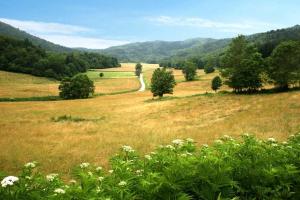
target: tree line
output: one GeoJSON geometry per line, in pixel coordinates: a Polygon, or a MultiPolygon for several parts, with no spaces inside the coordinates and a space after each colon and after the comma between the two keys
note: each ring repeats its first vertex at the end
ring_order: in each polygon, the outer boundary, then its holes
{"type": "Polygon", "coordinates": [[[37,76],[41,76],[53,78],[60,80],[66,77],[72,77],[78,73],[85,72],[89,69],[94,68],[102,68],[119,67],[120,65],[117,59],[113,57],[101,55],[96,53],[78,52],[64,53],[60,53],[46,52],[45,50],[38,46],[33,45],[28,39],[23,40],[19,40],[3,36],[0,36],[0,70],[25,73],[30,74],[37,76]]]}

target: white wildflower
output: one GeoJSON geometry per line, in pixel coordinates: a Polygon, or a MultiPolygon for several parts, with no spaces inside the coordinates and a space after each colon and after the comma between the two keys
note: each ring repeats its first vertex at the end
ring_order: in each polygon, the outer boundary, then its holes
{"type": "Polygon", "coordinates": [[[150,152],[151,155],[156,155],[158,153],[154,152],[150,152]]]}
{"type": "Polygon", "coordinates": [[[93,173],[89,171],[88,174],[89,176],[93,176],[93,173]]]}
{"type": "Polygon", "coordinates": [[[180,139],[176,139],[172,141],[173,144],[178,146],[182,146],[184,143],[184,141],[180,139]]]}
{"type": "Polygon", "coordinates": [[[189,143],[194,143],[194,140],[192,138],[188,138],[185,140],[189,143]]]}
{"type": "Polygon", "coordinates": [[[204,144],[202,145],[204,148],[208,148],[209,147],[208,144],[204,144]]]}
{"type": "Polygon", "coordinates": [[[103,182],[104,177],[98,177],[97,180],[101,182],[102,180],[103,182]]]}
{"type": "Polygon", "coordinates": [[[121,181],[117,184],[120,186],[123,186],[127,185],[127,182],[123,181],[121,181]]]}
{"type": "Polygon", "coordinates": [[[272,138],[268,138],[268,142],[274,143],[275,141],[276,143],[276,139],[272,138]]]}
{"type": "Polygon", "coordinates": [[[223,141],[221,140],[215,140],[214,142],[217,144],[223,144],[223,141]]]}
{"type": "Polygon", "coordinates": [[[281,143],[284,145],[287,145],[289,143],[285,141],[281,143]]]}
{"type": "Polygon", "coordinates": [[[29,162],[25,164],[24,167],[29,168],[35,168],[36,167],[36,163],[34,162],[29,162]]]}
{"type": "Polygon", "coordinates": [[[150,160],[153,158],[149,155],[145,155],[145,159],[150,160]]]}
{"type": "Polygon", "coordinates": [[[112,174],[114,171],[115,170],[109,170],[108,172],[112,174]]]}
{"type": "Polygon", "coordinates": [[[33,178],[30,176],[25,176],[25,179],[30,180],[33,178]]]}
{"type": "Polygon", "coordinates": [[[102,171],[103,168],[100,166],[96,168],[96,170],[97,172],[102,171]]]}
{"type": "Polygon", "coordinates": [[[98,193],[100,193],[102,191],[100,187],[98,185],[96,191],[98,193]]]}
{"type": "Polygon", "coordinates": [[[80,166],[80,168],[83,168],[81,169],[89,167],[90,163],[81,163],[80,166]]]}
{"type": "Polygon", "coordinates": [[[166,145],[166,149],[167,148],[171,150],[174,150],[175,149],[174,146],[170,145],[166,145]]]}
{"type": "Polygon", "coordinates": [[[139,174],[143,172],[145,170],[139,169],[141,170],[136,170],[136,173],[139,174]]]}
{"type": "Polygon", "coordinates": [[[60,194],[65,194],[65,190],[61,189],[62,188],[58,188],[54,190],[55,193],[60,194]]]}
{"type": "Polygon", "coordinates": [[[122,145],[122,150],[125,152],[134,152],[133,148],[131,146],[125,145],[123,147],[122,145]]]}
{"type": "Polygon", "coordinates": [[[58,174],[52,173],[53,174],[46,175],[46,179],[51,182],[52,181],[58,176],[58,174]]]}
{"type": "Polygon", "coordinates": [[[73,184],[76,184],[77,181],[73,179],[72,178],[69,182],[73,184]]]}
{"type": "Polygon", "coordinates": [[[16,182],[20,179],[18,177],[12,176],[8,176],[4,178],[1,182],[1,186],[5,188],[5,187],[9,185],[10,186],[11,186],[15,183],[13,182],[16,182]]]}

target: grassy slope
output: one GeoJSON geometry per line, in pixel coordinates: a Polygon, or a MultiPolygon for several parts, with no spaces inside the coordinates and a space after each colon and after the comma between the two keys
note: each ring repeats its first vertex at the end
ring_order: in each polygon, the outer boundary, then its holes
{"type": "MultiPolygon", "coordinates": [[[[186,96],[190,95],[211,92],[209,83],[213,75],[205,75],[200,71],[200,81],[182,82],[183,78],[179,71],[174,71],[179,82],[174,92],[175,98],[168,98],[164,101],[153,101],[151,93],[147,91],[143,93],[139,92],[115,95],[101,96],[92,99],[50,102],[34,102],[0,103],[0,138],[0,146],[4,147],[0,153],[0,171],[16,172],[23,163],[34,160],[42,163],[43,170],[47,172],[62,172],[66,174],[70,173],[69,169],[74,165],[84,161],[106,165],[109,157],[115,153],[122,145],[127,144],[142,152],[149,152],[159,144],[166,143],[175,138],[185,138],[190,137],[195,139],[198,145],[210,142],[224,134],[235,136],[245,132],[253,133],[262,138],[274,137],[280,140],[300,130],[300,92],[295,92],[261,95],[234,95],[226,94],[186,96]],[[87,119],[101,119],[101,120],[78,122],[53,122],[50,117],[57,117],[65,114],[87,119]]],[[[148,81],[155,66],[144,67],[144,72],[148,81]]],[[[133,65],[128,63],[122,70],[132,69],[133,65]]]]}

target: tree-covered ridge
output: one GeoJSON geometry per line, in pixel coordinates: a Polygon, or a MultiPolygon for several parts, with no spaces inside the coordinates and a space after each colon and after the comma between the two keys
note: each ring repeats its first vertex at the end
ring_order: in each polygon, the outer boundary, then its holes
{"type": "Polygon", "coordinates": [[[64,77],[69,77],[73,76],[78,73],[84,72],[88,69],[93,68],[100,68],[119,67],[120,65],[117,59],[109,56],[105,56],[95,53],[82,53],[78,52],[68,53],[61,53],[47,52],[43,49],[34,45],[27,38],[24,41],[2,36],[0,36],[0,70],[25,73],[34,75],[38,76],[42,76],[49,77],[57,79],[61,79],[64,77]]]}
{"type": "MultiPolygon", "coordinates": [[[[115,56],[122,61],[134,61],[138,62],[161,63],[171,63],[174,67],[179,62],[184,60],[196,58],[201,60],[203,64],[202,68],[209,59],[218,57],[219,55],[224,53],[232,40],[232,38],[224,39],[209,39],[197,38],[183,41],[167,42],[160,41],[146,42],[135,43],[114,47],[99,51],[106,54],[115,56]]],[[[268,57],[276,46],[283,41],[294,40],[300,41],[300,26],[296,24],[296,26],[289,28],[269,31],[269,32],[255,34],[246,37],[250,42],[255,43],[260,53],[262,53],[263,57],[268,57]]]]}
{"type": "Polygon", "coordinates": [[[59,52],[70,52],[74,50],[60,45],[55,44],[45,40],[32,35],[25,32],[7,24],[0,21],[0,35],[4,36],[8,36],[13,38],[22,40],[27,39],[35,45],[40,47],[48,51],[59,52]]]}

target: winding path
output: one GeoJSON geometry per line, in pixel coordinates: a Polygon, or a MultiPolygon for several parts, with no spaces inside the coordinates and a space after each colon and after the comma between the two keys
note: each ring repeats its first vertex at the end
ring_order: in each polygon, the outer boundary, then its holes
{"type": "Polygon", "coordinates": [[[143,77],[143,73],[141,73],[139,77],[139,82],[140,80],[141,85],[140,89],[138,91],[142,92],[145,91],[145,83],[143,77]]]}

